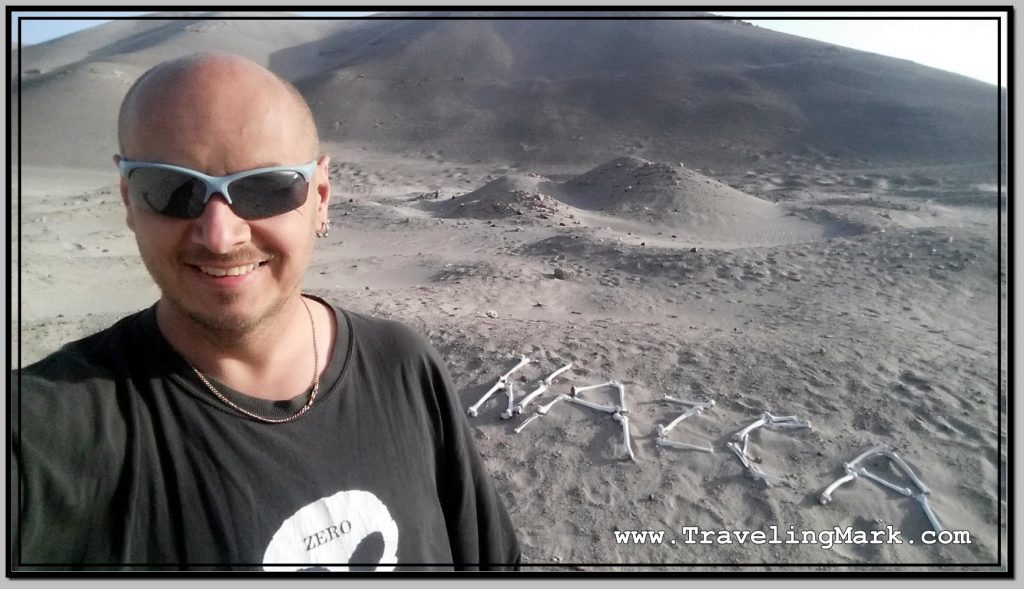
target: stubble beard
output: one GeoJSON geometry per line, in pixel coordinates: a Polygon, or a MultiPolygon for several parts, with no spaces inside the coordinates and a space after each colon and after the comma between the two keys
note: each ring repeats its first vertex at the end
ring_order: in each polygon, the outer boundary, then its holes
{"type": "MultiPolygon", "coordinates": [[[[271,324],[274,317],[279,316],[285,306],[286,301],[284,297],[272,302],[270,306],[251,317],[245,317],[234,314],[201,311],[190,307],[182,301],[163,292],[162,299],[175,308],[178,314],[192,323],[208,342],[222,348],[234,347],[256,334],[262,326],[271,324]]],[[[240,297],[237,293],[223,293],[218,296],[215,307],[229,307],[237,302],[240,297]]]]}
{"type": "MultiPolygon", "coordinates": [[[[187,293],[176,292],[173,286],[173,277],[163,277],[158,267],[151,266],[151,260],[143,253],[143,261],[161,292],[160,304],[166,303],[174,313],[194,326],[203,339],[218,347],[227,349],[236,346],[257,334],[262,326],[270,325],[275,317],[279,316],[286,305],[288,296],[281,296],[262,309],[243,309],[242,311],[254,311],[255,315],[247,315],[230,312],[243,299],[244,293],[230,292],[217,293],[214,300],[206,302],[207,309],[199,308],[193,301],[189,301],[187,293]],[[168,278],[168,283],[164,283],[163,278],[168,278]]],[[[278,253],[236,253],[230,256],[217,256],[203,252],[199,247],[179,255],[178,262],[187,261],[193,264],[204,260],[226,260],[232,262],[259,258],[278,259],[278,253]]]]}

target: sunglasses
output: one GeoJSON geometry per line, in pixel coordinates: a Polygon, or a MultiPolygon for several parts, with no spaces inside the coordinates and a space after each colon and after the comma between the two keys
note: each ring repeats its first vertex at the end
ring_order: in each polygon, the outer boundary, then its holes
{"type": "Polygon", "coordinates": [[[200,217],[209,199],[215,194],[221,194],[238,217],[248,220],[264,219],[291,211],[303,205],[307,200],[309,183],[313,179],[317,165],[316,160],[300,166],[283,166],[252,169],[224,176],[210,176],[188,168],[167,164],[119,159],[118,164],[122,176],[126,181],[130,198],[139,205],[153,212],[173,218],[194,219],[200,217]]]}

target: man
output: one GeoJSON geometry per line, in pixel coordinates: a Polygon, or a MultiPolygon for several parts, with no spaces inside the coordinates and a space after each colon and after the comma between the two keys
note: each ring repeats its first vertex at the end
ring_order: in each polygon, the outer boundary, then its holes
{"type": "Polygon", "coordinates": [[[316,236],[328,233],[328,156],[318,154],[318,139],[310,111],[296,90],[259,65],[233,55],[201,54],[161,64],[144,74],[128,92],[119,115],[121,194],[143,261],[162,293],[156,304],[15,374],[14,464],[19,502],[13,566],[250,567],[271,570],[380,570],[428,568],[510,568],[518,566],[519,548],[506,511],[482,465],[442,361],[425,340],[399,324],[347,312],[299,291],[316,236]]]}

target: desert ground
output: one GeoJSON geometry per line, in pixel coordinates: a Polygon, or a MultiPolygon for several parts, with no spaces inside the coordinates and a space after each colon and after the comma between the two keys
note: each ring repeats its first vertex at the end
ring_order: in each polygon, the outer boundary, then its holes
{"type": "MultiPolygon", "coordinates": [[[[519,530],[527,570],[752,571],[771,566],[803,570],[934,570],[935,564],[982,571],[1007,558],[1006,497],[1000,494],[1000,465],[1007,465],[1006,220],[990,171],[970,165],[935,168],[850,168],[822,162],[790,161],[787,167],[724,172],[628,155],[586,165],[556,166],[453,160],[438,152],[385,153],[360,144],[329,143],[333,189],[330,238],[319,241],[304,289],[355,311],[400,320],[424,333],[450,366],[462,405],[469,408],[524,354],[532,361],[512,375],[518,401],[556,368],[573,365],[521,414],[504,421],[506,397],[499,392],[467,418],[488,468],[519,530]],[[682,529],[826,531],[839,526],[868,531],[894,526],[907,542],[932,527],[919,502],[862,477],[838,488],[825,506],[817,498],[853,457],[878,444],[893,447],[930,489],[929,502],[944,529],[969,531],[970,544],[934,545],[706,544],[686,544],[682,529]],[[523,420],[573,387],[611,381],[624,384],[633,461],[624,452],[622,427],[610,414],[563,401],[516,433],[523,420]],[[725,444],[766,412],[808,421],[809,429],[756,429],[748,439],[753,465],[782,479],[771,485],[752,475],[725,444]],[[668,438],[714,448],[714,453],[657,446],[658,431],[687,408],[664,400],[666,395],[716,404],[678,424],[668,438]],[[666,530],[664,544],[617,543],[614,531],[666,530]]],[[[15,365],[23,365],[154,302],[158,296],[126,227],[113,165],[109,169],[24,167],[12,239],[15,365]]],[[[900,486],[912,483],[891,461],[877,456],[866,463],[872,472],[900,486]]],[[[579,394],[593,403],[619,404],[615,390],[607,387],[579,394]]]]}

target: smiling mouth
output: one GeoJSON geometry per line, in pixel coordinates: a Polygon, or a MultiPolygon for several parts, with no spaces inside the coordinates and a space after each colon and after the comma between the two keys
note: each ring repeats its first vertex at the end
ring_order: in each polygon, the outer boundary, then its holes
{"type": "Polygon", "coordinates": [[[200,266],[195,266],[203,273],[215,277],[238,276],[244,275],[254,271],[267,262],[260,262],[251,264],[238,266],[227,268],[223,268],[200,266]]]}

